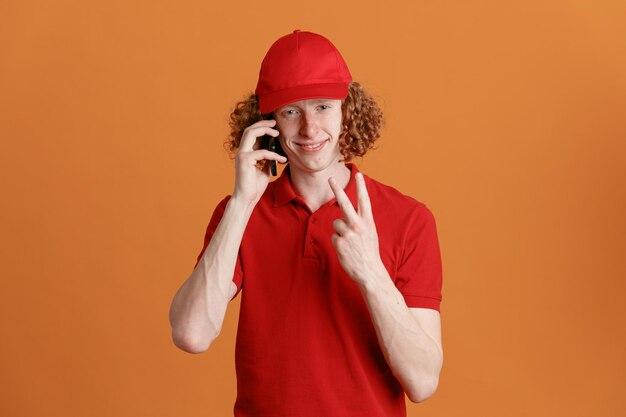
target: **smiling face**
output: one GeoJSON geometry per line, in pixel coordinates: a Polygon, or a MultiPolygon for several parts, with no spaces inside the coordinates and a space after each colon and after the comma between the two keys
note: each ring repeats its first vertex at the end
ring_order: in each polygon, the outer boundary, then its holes
{"type": "Polygon", "coordinates": [[[280,133],[280,144],[288,158],[291,168],[311,173],[329,170],[332,171],[339,164],[344,165],[340,161],[343,157],[339,149],[339,137],[342,125],[342,117],[341,100],[331,99],[307,99],[288,104],[274,111],[275,118],[277,122],[276,128],[280,133]]]}

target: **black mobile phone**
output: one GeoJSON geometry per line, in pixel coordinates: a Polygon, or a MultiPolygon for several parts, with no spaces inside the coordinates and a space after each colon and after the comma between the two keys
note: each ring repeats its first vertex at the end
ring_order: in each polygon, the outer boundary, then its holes
{"type": "MultiPolygon", "coordinates": [[[[276,138],[272,136],[266,134],[263,138],[262,147],[273,152],[276,152],[276,138]]],[[[270,171],[272,176],[276,176],[277,174],[277,170],[276,161],[272,160],[268,161],[265,161],[270,163],[270,171]]]]}
{"type": "MultiPolygon", "coordinates": [[[[261,148],[266,149],[279,154],[280,155],[285,156],[280,145],[278,138],[270,135],[265,135],[261,138],[261,142],[260,144],[261,148]]],[[[270,164],[270,171],[272,176],[277,176],[277,168],[276,161],[271,160],[265,162],[270,164]]],[[[267,115],[264,115],[263,119],[271,120],[271,114],[267,115]]]]}

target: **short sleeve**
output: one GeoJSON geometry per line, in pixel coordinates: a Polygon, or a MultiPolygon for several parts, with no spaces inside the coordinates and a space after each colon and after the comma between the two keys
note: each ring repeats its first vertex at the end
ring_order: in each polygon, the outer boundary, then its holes
{"type": "Polygon", "coordinates": [[[412,210],[407,220],[403,244],[401,261],[397,270],[395,284],[403,296],[408,307],[417,307],[434,309],[440,311],[442,283],[442,263],[435,219],[433,213],[421,202],[418,207],[412,210]]]}
{"type": "MultiPolygon", "coordinates": [[[[196,268],[206,249],[222,218],[226,208],[227,203],[231,196],[229,195],[224,198],[215,208],[207,227],[204,239],[203,247],[198,256],[194,268],[196,268]]],[[[241,264],[241,253],[239,252],[236,260],[236,264],[232,281],[237,285],[237,293],[233,296],[233,300],[240,291],[242,287],[243,270],[241,264]]]]}

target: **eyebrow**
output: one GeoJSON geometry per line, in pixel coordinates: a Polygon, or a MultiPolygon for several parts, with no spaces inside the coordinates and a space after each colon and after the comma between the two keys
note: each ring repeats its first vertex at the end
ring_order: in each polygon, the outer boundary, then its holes
{"type": "MultiPolygon", "coordinates": [[[[330,103],[334,100],[332,99],[314,99],[312,100],[314,104],[326,103],[330,103]]],[[[292,107],[299,108],[300,108],[300,106],[295,104],[289,104],[282,107],[285,108],[292,107]]]]}

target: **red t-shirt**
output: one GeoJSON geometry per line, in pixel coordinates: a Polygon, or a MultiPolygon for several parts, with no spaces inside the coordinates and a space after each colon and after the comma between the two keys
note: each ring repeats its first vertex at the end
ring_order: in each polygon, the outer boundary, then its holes
{"type": "MultiPolygon", "coordinates": [[[[271,182],[252,213],[243,236],[233,280],[242,294],[235,353],[237,381],[237,397],[234,409],[235,417],[321,417],[395,417],[406,416],[404,391],[384,359],[366,303],[358,286],[342,268],[332,245],[333,221],[344,216],[334,198],[312,213],[304,200],[291,188],[288,166],[276,181],[271,182]]],[[[381,259],[408,306],[440,310],[442,275],[441,258],[434,216],[424,204],[364,175],[379,239],[381,259]]],[[[197,265],[224,212],[229,195],[217,205],[207,228],[204,246],[197,259],[197,265]]],[[[357,204],[355,179],[356,165],[348,163],[352,175],[345,191],[356,210],[357,204]]]]}

